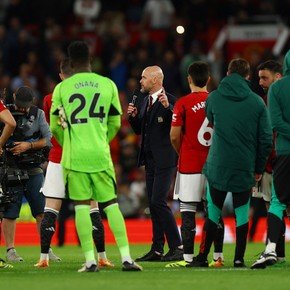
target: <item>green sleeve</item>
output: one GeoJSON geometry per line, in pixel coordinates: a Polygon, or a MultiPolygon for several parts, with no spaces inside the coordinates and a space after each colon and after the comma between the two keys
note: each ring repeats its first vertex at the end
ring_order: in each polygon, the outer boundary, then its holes
{"type": "Polygon", "coordinates": [[[108,129],[108,141],[111,142],[111,140],[115,137],[121,126],[121,119],[120,115],[116,116],[109,116],[108,121],[108,125],[107,123],[108,129]]]}
{"type": "Polygon", "coordinates": [[[272,129],[287,138],[290,139],[290,123],[286,122],[282,115],[282,104],[280,104],[278,98],[279,96],[277,90],[277,88],[274,83],[270,88],[268,96],[268,100],[269,106],[270,116],[272,127],[272,129]]]}
{"type": "Polygon", "coordinates": [[[121,118],[122,110],[119,97],[118,91],[116,86],[112,80],[111,82],[113,89],[113,95],[110,109],[109,111],[107,127],[108,125],[108,138],[109,142],[113,139],[119,130],[121,126],[121,118]]]}
{"type": "Polygon", "coordinates": [[[54,90],[52,98],[52,106],[50,112],[50,128],[53,135],[61,146],[63,145],[64,132],[60,124],[58,123],[59,119],[59,107],[61,107],[62,106],[60,94],[60,84],[58,84],[54,90]]]}
{"type": "Polygon", "coordinates": [[[255,169],[255,173],[263,173],[267,160],[272,149],[273,140],[272,142],[273,135],[270,122],[268,111],[265,105],[263,104],[264,107],[262,112],[260,116],[258,127],[258,142],[256,160],[255,169]]]}
{"type": "Polygon", "coordinates": [[[214,120],[212,112],[211,103],[211,96],[212,94],[207,98],[205,106],[206,116],[208,120],[212,125],[214,124],[214,120]]]}
{"type": "Polygon", "coordinates": [[[113,106],[115,108],[119,115],[122,115],[122,110],[120,101],[119,96],[118,90],[114,82],[112,80],[111,82],[113,89],[113,95],[111,104],[111,108],[113,106]]]}

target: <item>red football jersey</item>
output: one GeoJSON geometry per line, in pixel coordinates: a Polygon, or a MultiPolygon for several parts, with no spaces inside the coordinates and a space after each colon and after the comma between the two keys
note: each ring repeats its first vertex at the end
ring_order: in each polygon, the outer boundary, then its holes
{"type": "Polygon", "coordinates": [[[6,107],[3,103],[1,99],[0,102],[0,112],[1,112],[6,109],[6,107]]]}
{"type": "MultiPolygon", "coordinates": [[[[62,148],[53,136],[51,140],[52,146],[51,150],[50,148],[49,157],[49,161],[56,163],[60,163],[62,155],[62,148]]],[[[43,108],[47,122],[50,123],[50,110],[52,103],[52,94],[51,94],[44,96],[43,104],[43,108]]]]}
{"type": "Polygon", "coordinates": [[[172,126],[182,126],[182,135],[181,146],[179,154],[178,169],[180,173],[188,174],[201,173],[206,160],[211,142],[213,130],[209,123],[205,113],[205,103],[209,92],[193,92],[179,99],[176,103],[174,107],[172,121],[172,126]]]}

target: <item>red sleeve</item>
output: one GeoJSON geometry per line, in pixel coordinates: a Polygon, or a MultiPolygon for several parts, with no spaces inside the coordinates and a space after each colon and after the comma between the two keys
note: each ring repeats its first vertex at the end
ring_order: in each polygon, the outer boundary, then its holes
{"type": "Polygon", "coordinates": [[[183,126],[184,122],[184,108],[182,104],[179,99],[179,101],[177,101],[174,107],[173,112],[172,121],[171,126],[183,126]]]}
{"type": "Polygon", "coordinates": [[[43,105],[43,109],[45,114],[46,120],[49,124],[50,122],[50,110],[52,103],[52,94],[51,94],[44,96],[43,105]]]}
{"type": "Polygon", "coordinates": [[[4,105],[2,100],[0,100],[0,112],[4,111],[6,108],[6,106],[4,105]]]}

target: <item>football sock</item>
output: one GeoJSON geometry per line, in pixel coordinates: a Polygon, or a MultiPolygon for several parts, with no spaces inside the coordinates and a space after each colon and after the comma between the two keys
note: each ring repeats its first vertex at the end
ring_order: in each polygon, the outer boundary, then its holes
{"type": "Polygon", "coordinates": [[[247,241],[248,227],[248,223],[247,223],[240,226],[236,227],[236,241],[235,256],[234,261],[243,261],[244,256],[246,248],[247,241]]]}
{"type": "Polygon", "coordinates": [[[184,261],[188,262],[192,262],[194,255],[192,254],[183,254],[184,261]]]}
{"type": "Polygon", "coordinates": [[[268,220],[267,218],[268,225],[267,236],[267,240],[269,240],[274,243],[277,243],[281,234],[283,227],[283,221],[276,215],[270,212],[268,212],[268,220]]]}
{"type": "Polygon", "coordinates": [[[120,252],[122,259],[123,263],[125,261],[131,262],[132,260],[130,255],[129,246],[126,229],[124,219],[117,203],[114,203],[104,208],[104,212],[106,213],[108,220],[109,226],[113,233],[120,252]]]}
{"type": "Polygon", "coordinates": [[[207,259],[207,257],[210,251],[211,246],[216,235],[217,228],[217,224],[212,221],[211,219],[207,218],[206,220],[203,228],[202,239],[200,246],[200,254],[206,261],[207,259]]]}
{"type": "Polygon", "coordinates": [[[55,232],[55,226],[56,220],[58,216],[58,211],[51,208],[45,208],[44,212],[44,216],[40,226],[41,244],[41,254],[46,254],[48,255],[51,242],[51,240],[55,232]]]}
{"type": "Polygon", "coordinates": [[[285,257],[285,235],[286,227],[284,218],[283,217],[282,224],[282,229],[277,243],[276,248],[277,257],[281,257],[281,258],[285,257]]]}
{"type": "Polygon", "coordinates": [[[103,252],[105,252],[105,243],[104,232],[104,228],[99,210],[100,209],[95,208],[90,210],[90,215],[92,222],[93,228],[92,233],[94,242],[98,253],[103,252]]]}
{"type": "Polygon", "coordinates": [[[193,254],[194,252],[194,241],[196,230],[195,216],[195,212],[185,211],[181,213],[182,222],[181,229],[181,234],[183,245],[184,254],[193,254]]]}
{"type": "Polygon", "coordinates": [[[107,260],[106,252],[98,252],[98,258],[101,259],[107,260]]]}
{"type": "Polygon", "coordinates": [[[276,248],[276,243],[274,243],[269,240],[269,241],[266,247],[265,252],[266,253],[275,252],[276,248]]]}
{"type": "Polygon", "coordinates": [[[75,219],[78,236],[80,240],[82,250],[85,256],[86,262],[96,264],[95,260],[92,233],[91,228],[92,230],[92,224],[90,216],[90,206],[88,205],[76,205],[75,208],[75,219]]]}
{"type": "Polygon", "coordinates": [[[220,259],[224,260],[223,253],[221,252],[214,252],[213,254],[213,258],[215,261],[219,258],[222,258],[220,259]]]}
{"type": "Polygon", "coordinates": [[[217,227],[217,231],[216,234],[214,241],[214,252],[217,253],[222,253],[223,251],[224,233],[224,223],[222,218],[220,218],[219,223],[217,227]]]}

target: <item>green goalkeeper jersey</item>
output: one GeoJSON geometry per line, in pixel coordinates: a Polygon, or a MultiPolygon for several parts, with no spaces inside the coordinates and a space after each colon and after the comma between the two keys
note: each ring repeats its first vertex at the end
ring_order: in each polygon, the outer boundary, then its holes
{"type": "Polygon", "coordinates": [[[107,78],[91,72],[82,72],[74,75],[66,79],[57,85],[53,93],[51,113],[50,119],[52,132],[63,148],[61,164],[65,168],[77,171],[90,173],[102,171],[112,166],[109,143],[120,127],[120,116],[122,112],[117,89],[113,81],[107,78]],[[59,112],[62,106],[65,114],[67,126],[62,122],[63,126],[60,125],[60,121],[59,112]]]}

